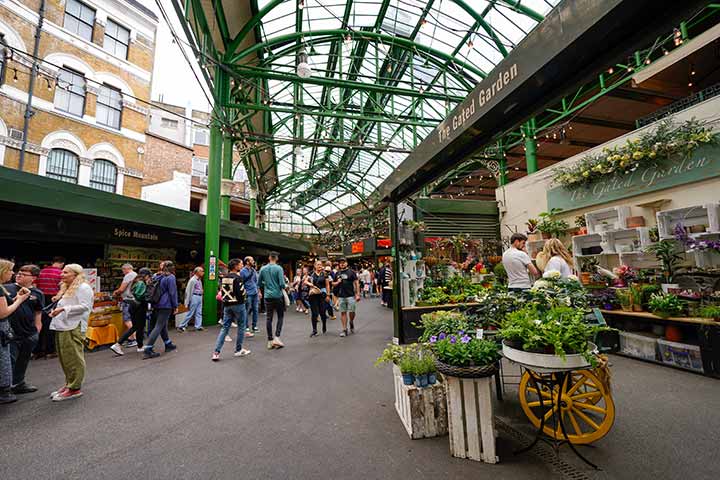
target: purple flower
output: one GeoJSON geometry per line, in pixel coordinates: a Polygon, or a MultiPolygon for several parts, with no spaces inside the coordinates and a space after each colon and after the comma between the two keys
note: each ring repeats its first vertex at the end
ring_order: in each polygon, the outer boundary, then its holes
{"type": "Polygon", "coordinates": [[[429,343],[433,344],[437,342],[438,338],[437,336],[431,336],[429,340],[429,343]]]}
{"type": "Polygon", "coordinates": [[[440,340],[444,340],[446,338],[446,334],[443,332],[442,331],[439,335],[438,339],[440,340]]]}
{"type": "Polygon", "coordinates": [[[461,338],[461,342],[464,344],[465,344],[469,343],[471,339],[472,338],[467,335],[465,335],[461,338]]]}
{"type": "Polygon", "coordinates": [[[450,342],[451,344],[455,344],[457,340],[456,336],[452,335],[451,337],[450,335],[450,342]]]}
{"type": "Polygon", "coordinates": [[[465,331],[463,330],[459,330],[458,333],[458,335],[464,335],[465,333],[465,331]]]}

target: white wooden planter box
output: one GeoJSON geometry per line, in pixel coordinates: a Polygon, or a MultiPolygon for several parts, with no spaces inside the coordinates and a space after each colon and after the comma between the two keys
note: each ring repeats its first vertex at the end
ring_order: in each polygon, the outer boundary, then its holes
{"type": "Polygon", "coordinates": [[[441,382],[425,388],[418,388],[414,386],[408,386],[403,384],[401,373],[397,366],[393,366],[395,393],[395,407],[402,422],[411,438],[415,439],[428,438],[447,435],[448,431],[447,406],[445,387],[441,382]]]}
{"type": "Polygon", "coordinates": [[[471,379],[445,376],[447,392],[447,405],[450,446],[450,454],[459,458],[466,458],[493,464],[500,460],[496,455],[496,440],[492,399],[491,377],[471,379]]]}

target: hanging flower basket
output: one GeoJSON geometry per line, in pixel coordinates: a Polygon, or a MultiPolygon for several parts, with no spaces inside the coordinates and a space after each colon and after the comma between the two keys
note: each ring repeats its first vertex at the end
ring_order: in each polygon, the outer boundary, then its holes
{"type": "Polygon", "coordinates": [[[440,361],[435,358],[435,363],[437,370],[447,376],[463,378],[482,378],[491,376],[498,372],[496,364],[485,365],[481,366],[464,366],[464,367],[449,365],[440,361]]]}

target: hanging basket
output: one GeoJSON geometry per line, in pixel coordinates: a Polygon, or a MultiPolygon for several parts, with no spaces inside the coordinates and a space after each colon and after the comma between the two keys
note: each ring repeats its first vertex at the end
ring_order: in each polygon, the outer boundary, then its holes
{"type": "Polygon", "coordinates": [[[435,365],[438,371],[447,376],[463,378],[482,378],[491,376],[498,372],[496,364],[480,366],[466,366],[462,367],[449,365],[435,358],[435,365]]]}

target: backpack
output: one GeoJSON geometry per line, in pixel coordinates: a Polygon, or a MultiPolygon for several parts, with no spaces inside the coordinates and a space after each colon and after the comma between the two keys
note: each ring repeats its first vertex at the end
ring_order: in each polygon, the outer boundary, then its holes
{"type": "Polygon", "coordinates": [[[152,305],[156,305],[159,302],[162,295],[161,288],[160,288],[162,277],[158,277],[153,279],[146,284],[145,300],[152,305]]]}

